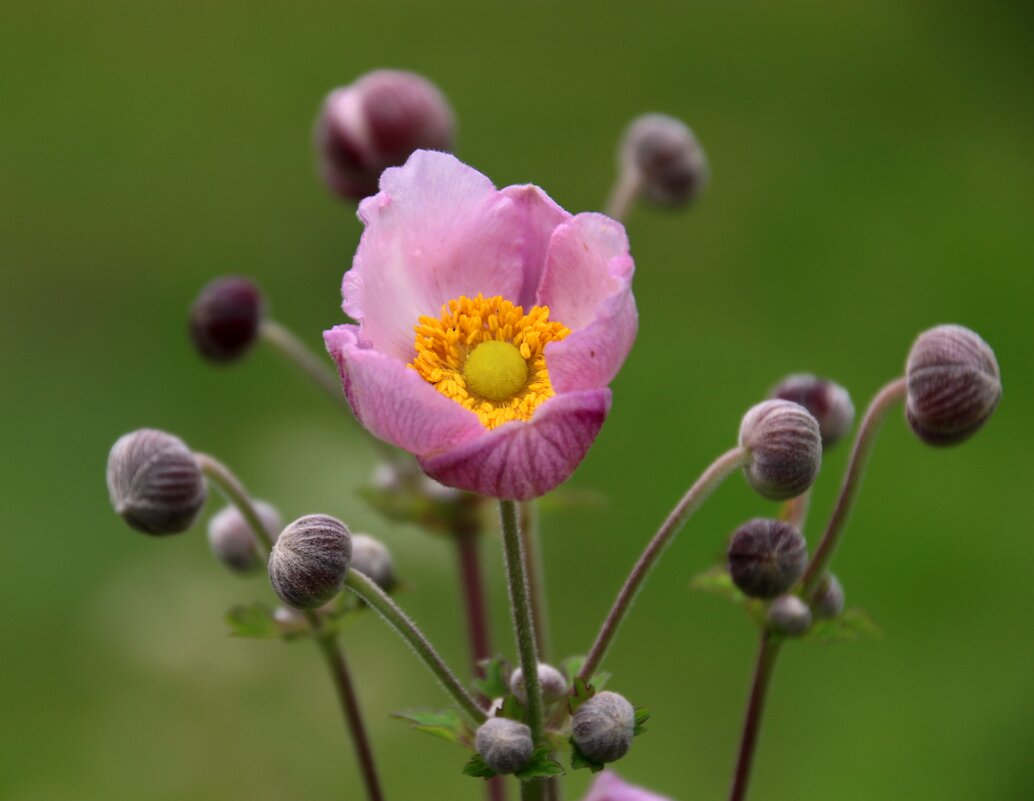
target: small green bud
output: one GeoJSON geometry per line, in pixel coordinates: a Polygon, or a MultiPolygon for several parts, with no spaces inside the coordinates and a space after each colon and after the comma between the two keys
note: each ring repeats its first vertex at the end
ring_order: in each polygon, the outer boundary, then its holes
{"type": "Polygon", "coordinates": [[[489,768],[499,774],[510,774],[522,770],[530,762],[534,752],[534,745],[530,729],[527,725],[511,719],[499,717],[491,717],[477,729],[475,736],[475,748],[489,768]]]}
{"type": "Polygon", "coordinates": [[[590,760],[602,764],[613,762],[621,758],[628,752],[634,736],[635,722],[635,711],[631,703],[617,693],[605,691],[594,695],[577,708],[572,719],[572,737],[582,754],[590,760]]]}

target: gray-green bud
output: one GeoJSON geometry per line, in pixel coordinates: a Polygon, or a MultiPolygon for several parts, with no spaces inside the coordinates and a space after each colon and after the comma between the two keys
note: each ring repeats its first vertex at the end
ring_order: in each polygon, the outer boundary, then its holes
{"type": "Polygon", "coordinates": [[[758,518],[747,522],[735,531],[730,540],[728,551],[728,564],[731,576],[736,586],[748,596],[760,598],[772,598],[789,590],[803,574],[807,565],[807,547],[804,538],[795,527],[783,521],[764,518],[758,518]]]}
{"type": "Polygon", "coordinates": [[[491,717],[477,729],[475,737],[475,748],[488,767],[499,774],[510,774],[521,770],[528,765],[535,750],[530,728],[526,725],[515,720],[499,717],[491,717]]]}
{"type": "MultiPolygon", "coordinates": [[[[567,681],[561,672],[547,663],[539,663],[537,670],[544,701],[548,703],[556,701],[566,696],[567,692],[567,681]]],[[[510,690],[522,703],[526,703],[527,697],[522,667],[518,667],[510,677],[510,690]]]]}
{"type": "MultiPolygon", "coordinates": [[[[213,516],[208,525],[208,538],[210,549],[216,559],[230,569],[240,573],[250,573],[261,566],[260,551],[255,534],[236,506],[229,505],[213,516]]],[[[270,504],[263,501],[254,501],[255,510],[271,540],[276,540],[282,527],[282,521],[279,512],[270,504]]]]}
{"type": "Polygon", "coordinates": [[[301,517],[286,527],[277,540],[269,560],[269,576],[274,591],[285,604],[298,609],[315,609],[339,593],[350,565],[352,546],[350,533],[342,522],[330,516],[318,514],[301,517]]]}
{"type": "Polygon", "coordinates": [[[352,539],[352,547],[351,568],[365,575],[386,592],[391,592],[397,583],[392,555],[386,546],[379,540],[365,534],[353,534],[352,539]]]}
{"type": "Polygon", "coordinates": [[[827,574],[821,581],[811,598],[811,606],[815,617],[821,619],[828,619],[837,617],[843,612],[845,605],[845,592],[839,580],[832,574],[827,574]]]}
{"type": "Polygon", "coordinates": [[[775,599],[770,605],[767,615],[768,624],[773,631],[786,636],[795,637],[800,636],[807,632],[812,622],[812,614],[807,604],[795,595],[784,595],[775,599]]]}
{"type": "Polygon", "coordinates": [[[811,486],[817,475],[821,463],[822,443],[818,421],[802,406],[793,402],[781,400],[767,400],[749,409],[741,423],[739,444],[750,453],[750,462],[743,468],[748,482],[761,495],[771,500],[786,500],[801,494],[811,486]]]}
{"type": "Polygon", "coordinates": [[[179,438],[162,431],[151,429],[141,429],[120,437],[110,451],[107,466],[107,483],[111,502],[116,512],[133,528],[152,535],[177,533],[190,529],[207,497],[206,485],[193,453],[179,438]]]}
{"type": "Polygon", "coordinates": [[[617,693],[606,691],[596,694],[579,706],[572,717],[572,737],[582,754],[590,760],[602,764],[618,760],[628,752],[634,736],[635,720],[635,711],[631,703],[617,693]]]}

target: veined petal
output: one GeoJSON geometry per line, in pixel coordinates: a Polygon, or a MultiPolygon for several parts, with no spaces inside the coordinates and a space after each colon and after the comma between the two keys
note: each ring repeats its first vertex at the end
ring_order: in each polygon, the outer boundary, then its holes
{"type": "Polygon", "coordinates": [[[631,785],[619,778],[616,773],[605,771],[599,775],[593,783],[583,801],[670,801],[670,799],[631,785]]]}
{"type": "Polygon", "coordinates": [[[358,215],[366,226],[350,271],[343,281],[344,311],[359,322],[362,342],[405,362],[413,358],[414,327],[421,315],[437,316],[443,303],[463,295],[517,297],[524,282],[523,269],[524,224],[513,200],[496,190],[488,178],[446,153],[417,150],[402,167],[385,170],[380,179],[380,193],[361,202],[358,215]]]}
{"type": "Polygon", "coordinates": [[[522,229],[524,282],[519,295],[511,300],[527,311],[534,305],[538,288],[545,265],[548,248],[554,230],[572,217],[537,186],[529,184],[508,186],[500,192],[513,201],[520,215],[522,229]]]}
{"type": "Polygon", "coordinates": [[[398,360],[372,349],[360,346],[357,326],[339,325],[324,333],[326,346],[337,365],[347,399],[360,423],[381,439],[415,454],[429,454],[452,448],[485,432],[476,415],[438,392],[414,371],[398,360]]]}
{"type": "Polygon", "coordinates": [[[554,396],[542,405],[529,422],[511,422],[434,456],[420,456],[420,462],[425,472],[443,484],[497,498],[524,500],[543,495],[567,479],[582,460],[598,434],[610,408],[611,394],[609,388],[554,396]]]}

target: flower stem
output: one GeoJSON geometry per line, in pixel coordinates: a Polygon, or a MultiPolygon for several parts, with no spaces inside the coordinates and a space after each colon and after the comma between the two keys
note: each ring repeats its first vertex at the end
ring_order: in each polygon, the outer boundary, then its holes
{"type": "MultiPolygon", "coordinates": [[[[350,733],[369,801],[383,801],[383,795],[378,777],[368,736],[345,657],[335,636],[324,631],[322,622],[317,613],[305,609],[304,614],[316,636],[316,641],[325,657],[340,698],[347,727],[350,733]]],[[[242,515],[255,536],[259,547],[268,558],[274,544],[272,538],[259,517],[254,502],[239,479],[223,464],[208,454],[196,453],[195,458],[202,473],[215,483],[242,515]]]]}
{"type": "Polygon", "coordinates": [[[273,544],[272,537],[265,527],[256,509],[253,501],[241,482],[226,466],[212,456],[202,453],[195,453],[195,459],[202,473],[216,484],[229,501],[235,506],[244,518],[256,539],[259,546],[267,557],[272,550],[273,544]]]}
{"type": "Polygon", "coordinates": [[[453,535],[456,549],[461,588],[466,616],[472,671],[472,675],[481,676],[483,672],[481,662],[490,657],[491,652],[482,573],[479,556],[479,534],[475,531],[457,531],[453,535]]]}
{"type": "Polygon", "coordinates": [[[353,569],[346,574],[345,586],[381,615],[384,619],[412,648],[456,702],[471,719],[479,724],[486,719],[486,714],[470,694],[466,691],[423,633],[392,599],[371,580],[360,572],[353,569]]]}
{"type": "Polygon", "coordinates": [[[369,801],[383,801],[383,795],[375,765],[372,751],[355,690],[344,654],[335,635],[323,633],[317,637],[317,642],[325,657],[336,686],[341,704],[352,738],[358,762],[369,801]]]}
{"type": "Polygon", "coordinates": [[[525,556],[525,566],[530,592],[531,607],[539,659],[548,662],[549,640],[549,622],[544,570],[536,504],[533,499],[520,503],[521,538],[525,556]]]}
{"type": "Polygon", "coordinates": [[[863,474],[870,454],[882,424],[889,410],[907,394],[907,380],[903,377],[894,380],[882,388],[869,404],[856,436],[838,499],[819,546],[806,571],[802,582],[803,598],[810,598],[825,574],[840,539],[848,516],[859,491],[863,474]]]}
{"type": "Polygon", "coordinates": [[[769,684],[781,644],[773,640],[769,631],[763,631],[743,727],[738,757],[729,797],[729,801],[741,801],[745,799],[769,684]]]}
{"type": "Polygon", "coordinates": [[[790,499],[783,504],[780,511],[780,519],[796,528],[798,531],[802,531],[806,520],[811,498],[811,488],[810,488],[800,495],[790,499]]]}
{"type": "Polygon", "coordinates": [[[722,455],[711,464],[683,496],[642,553],[618,594],[612,607],[599,632],[579,675],[584,681],[589,681],[600,665],[620,625],[627,614],[640,587],[650,571],[667,546],[688,519],[719,484],[734,471],[745,464],[750,457],[745,449],[736,447],[722,455]]]}
{"type": "Polygon", "coordinates": [[[641,177],[636,169],[624,164],[619,169],[619,173],[611,190],[606,206],[606,215],[616,220],[623,222],[632,206],[639,195],[642,185],[641,177]]]}
{"type": "MultiPolygon", "coordinates": [[[[525,572],[525,560],[519,527],[516,502],[511,500],[500,500],[500,507],[504,562],[508,579],[511,608],[521,666],[527,697],[527,724],[531,731],[533,741],[537,747],[545,744],[545,725],[542,689],[538,674],[538,660],[527,578],[525,572]]],[[[542,782],[527,782],[522,785],[522,798],[524,798],[525,786],[542,782]]]]}

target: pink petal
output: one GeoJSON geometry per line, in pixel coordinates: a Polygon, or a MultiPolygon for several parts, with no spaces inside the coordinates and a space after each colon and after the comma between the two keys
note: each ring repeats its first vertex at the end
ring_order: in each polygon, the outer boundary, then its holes
{"type": "Polygon", "coordinates": [[[414,355],[414,328],[420,315],[438,316],[443,303],[462,295],[517,297],[523,283],[523,222],[513,200],[495,190],[488,178],[448,154],[418,149],[402,167],[386,169],[380,179],[380,193],[361,202],[358,215],[366,227],[350,271],[343,281],[344,312],[360,322],[360,336],[364,343],[407,363],[414,355]]]}
{"type": "Polygon", "coordinates": [[[537,186],[529,184],[509,186],[500,191],[514,202],[521,217],[523,231],[522,240],[523,244],[524,284],[519,295],[509,299],[527,310],[535,304],[536,294],[545,265],[547,251],[552,234],[557,227],[571,218],[570,214],[559,206],[537,186]]]}
{"type": "Polygon", "coordinates": [[[443,395],[402,362],[359,344],[357,326],[339,325],[323,334],[327,348],[337,364],[347,399],[360,422],[376,436],[394,445],[417,454],[435,453],[453,447],[486,432],[476,415],[443,395]]]}
{"type": "Polygon", "coordinates": [[[420,458],[421,466],[433,478],[446,485],[496,498],[525,500],[543,495],[565,481],[583,459],[598,433],[610,408],[611,394],[609,388],[554,396],[540,407],[530,421],[508,423],[435,456],[420,458]]]}
{"type": "Polygon", "coordinates": [[[670,801],[670,799],[628,784],[619,778],[616,773],[605,771],[597,777],[583,801],[670,801]]]}
{"type": "Polygon", "coordinates": [[[539,303],[549,306],[552,318],[574,330],[566,339],[547,345],[546,356],[551,380],[558,393],[607,386],[619,370],[634,343],[638,325],[637,311],[631,289],[634,264],[628,252],[628,242],[622,225],[600,214],[580,214],[557,229],[552,238],[539,294],[539,303]]]}

